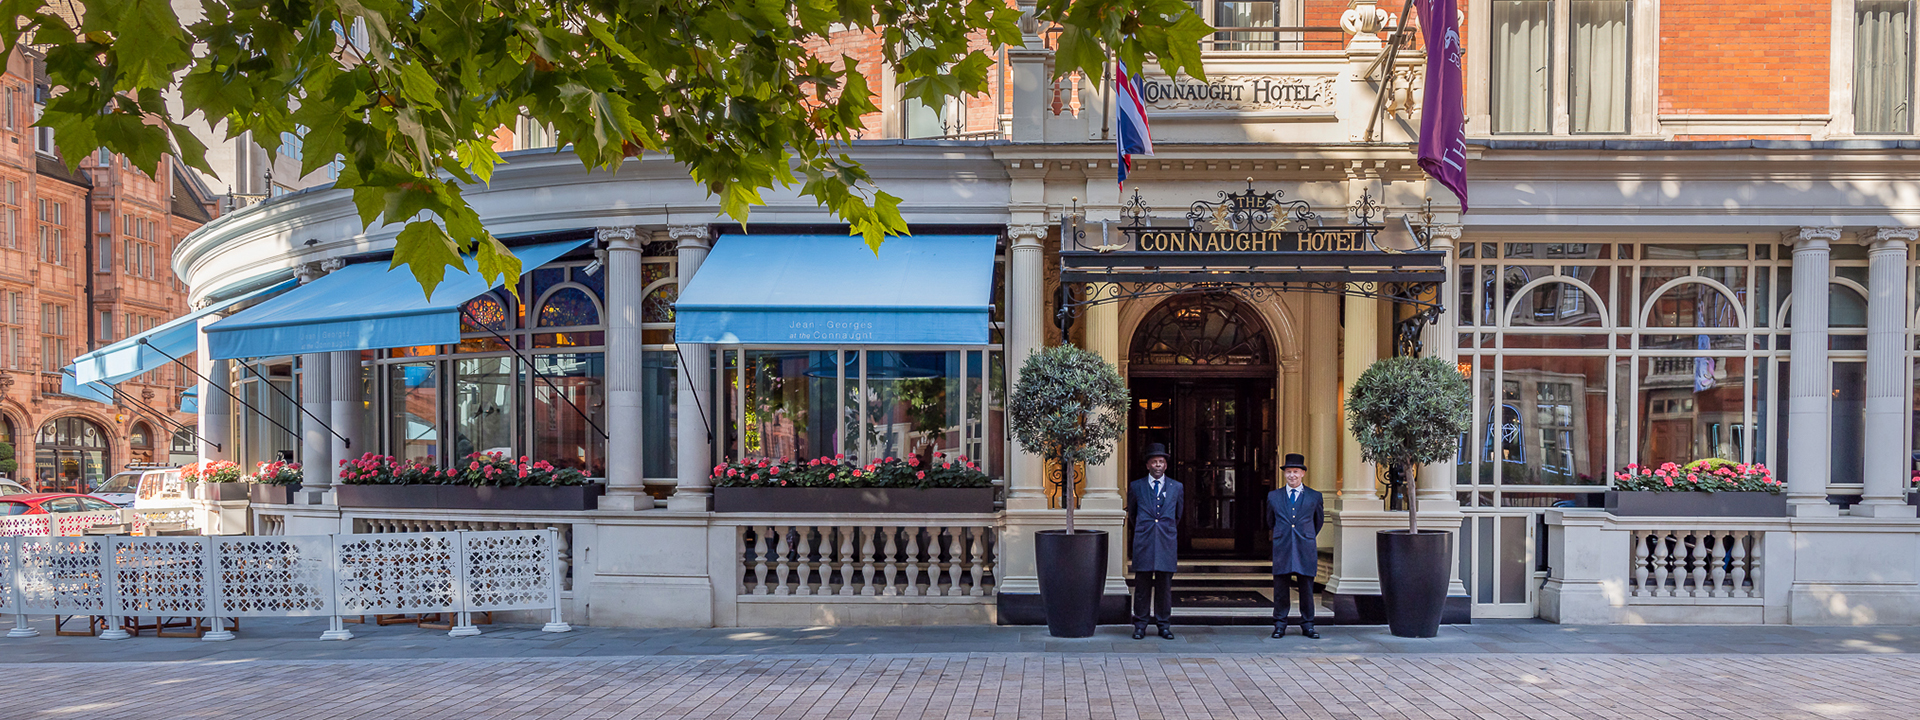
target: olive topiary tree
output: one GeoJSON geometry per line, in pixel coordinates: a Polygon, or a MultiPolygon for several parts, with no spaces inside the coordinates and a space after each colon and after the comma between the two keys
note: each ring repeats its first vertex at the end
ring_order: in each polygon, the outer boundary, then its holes
{"type": "Polygon", "coordinates": [[[1008,404],[1010,431],[1021,446],[1058,463],[1062,503],[1066,511],[1066,531],[1074,533],[1073,512],[1077,501],[1072,492],[1071,469],[1077,462],[1096,464],[1109,458],[1122,431],[1130,397],[1124,381],[1114,367],[1094,352],[1071,346],[1055,346],[1030,355],[1024,363],[1008,404]]]}
{"type": "MultiPolygon", "coordinates": [[[[1416,476],[1414,466],[1448,460],[1456,454],[1460,437],[1471,423],[1471,391],[1466,380],[1452,363],[1439,358],[1394,357],[1376,361],[1352,384],[1346,404],[1349,429],[1360,446],[1364,460],[1387,467],[1404,467],[1410,480],[1416,476]]],[[[1417,533],[1417,491],[1408,493],[1410,531],[1417,533]]]]}

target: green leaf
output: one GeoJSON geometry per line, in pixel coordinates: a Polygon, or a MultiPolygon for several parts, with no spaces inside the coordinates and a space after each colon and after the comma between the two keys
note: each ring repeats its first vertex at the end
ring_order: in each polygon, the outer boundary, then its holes
{"type": "Polygon", "coordinates": [[[415,221],[407,224],[396,237],[395,251],[390,267],[408,266],[430,300],[434,291],[444,278],[446,268],[451,267],[466,273],[466,268],[453,241],[439,225],[429,221],[415,221]]]}

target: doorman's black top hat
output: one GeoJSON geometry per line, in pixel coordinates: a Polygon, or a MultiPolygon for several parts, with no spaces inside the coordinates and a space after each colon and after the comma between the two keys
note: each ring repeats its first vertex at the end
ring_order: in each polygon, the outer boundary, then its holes
{"type": "Polygon", "coordinates": [[[1170,455],[1162,443],[1152,443],[1147,446],[1144,456],[1146,460],[1157,456],[1170,459],[1170,455]]]}
{"type": "Polygon", "coordinates": [[[1297,468],[1305,471],[1306,467],[1303,455],[1298,453],[1289,453],[1285,455],[1285,460],[1282,469],[1290,469],[1297,468]]]}

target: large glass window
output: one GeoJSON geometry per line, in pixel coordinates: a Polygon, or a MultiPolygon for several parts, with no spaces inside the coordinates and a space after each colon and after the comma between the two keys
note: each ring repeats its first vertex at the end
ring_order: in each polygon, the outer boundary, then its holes
{"type": "Polygon", "coordinates": [[[1474,430],[1462,439],[1458,484],[1464,505],[1505,507],[1596,502],[1615,471],[1630,463],[1688,462],[1706,457],[1765,462],[1764,408],[1756,408],[1755,390],[1765,378],[1769,349],[1752,334],[1753,302],[1770,284],[1775,263],[1746,245],[1559,243],[1515,242],[1464,245],[1459,254],[1459,304],[1479,310],[1460,315],[1459,365],[1475,387],[1474,430]]]}
{"type": "Polygon", "coordinates": [[[98,424],[80,417],[63,417],[48,421],[39,429],[35,439],[35,487],[43,492],[88,492],[105,478],[109,447],[106,434],[98,424]]]}
{"type": "Polygon", "coordinates": [[[533,365],[536,376],[527,380],[532,394],[533,456],[561,467],[576,468],[591,477],[605,477],[605,439],[601,433],[605,428],[605,370],[603,353],[536,354],[533,365]]]}
{"type": "Polygon", "coordinates": [[[516,376],[514,358],[508,356],[454,360],[454,382],[451,400],[454,435],[453,458],[459,458],[475,452],[495,452],[514,456],[513,419],[515,415],[516,376]]]}
{"type": "Polygon", "coordinates": [[[991,348],[929,350],[831,349],[723,349],[716,373],[729,398],[719,404],[727,430],[721,455],[733,457],[783,457],[806,458],[839,454],[867,460],[914,455],[929,459],[936,453],[986,460],[982,470],[998,470],[997,449],[1004,440],[1000,427],[1000,371],[986,372],[999,359],[991,348]]]}
{"type": "Polygon", "coordinates": [[[1913,66],[1912,0],[1856,0],[1854,22],[1854,124],[1856,134],[1907,134],[1912,128],[1913,66]]]}
{"type": "MultiPolygon", "coordinates": [[[[674,478],[677,473],[678,411],[678,356],[675,352],[651,350],[643,352],[644,372],[642,379],[642,457],[645,478],[674,478]]],[[[829,426],[833,424],[833,417],[824,417],[821,422],[829,426]]]]}

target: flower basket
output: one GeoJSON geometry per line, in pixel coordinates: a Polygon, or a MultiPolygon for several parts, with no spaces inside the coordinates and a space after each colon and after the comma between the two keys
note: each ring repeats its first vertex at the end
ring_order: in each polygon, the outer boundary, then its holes
{"type": "Polygon", "coordinates": [[[368,453],[359,458],[341,461],[341,484],[335,489],[337,505],[346,507],[452,509],[542,510],[580,511],[594,509],[606,486],[592,482],[577,470],[556,467],[544,461],[530,462],[525,456],[516,460],[497,453],[470,455],[453,467],[439,468],[420,460],[406,460],[368,453]]]}
{"type": "Polygon", "coordinates": [[[1605,506],[1610,513],[1619,516],[1668,517],[1687,516],[1720,517],[1785,517],[1787,506],[1784,488],[1764,465],[1737,463],[1720,459],[1704,459],[1681,466],[1668,462],[1656,468],[1633,465],[1614,475],[1614,489],[1606,493],[1605,506]]]}
{"type": "Polygon", "coordinates": [[[713,507],[716,513],[989,513],[994,512],[995,488],[837,488],[814,487],[715,487],[713,507]]]}

